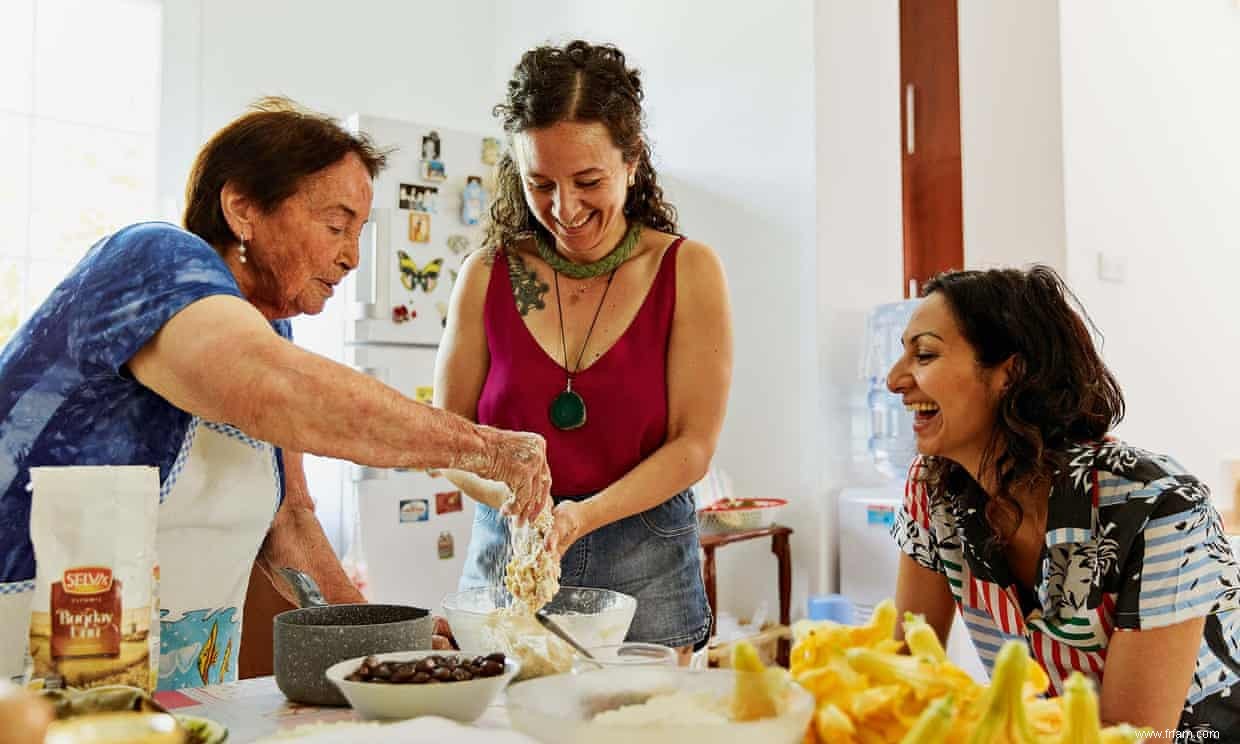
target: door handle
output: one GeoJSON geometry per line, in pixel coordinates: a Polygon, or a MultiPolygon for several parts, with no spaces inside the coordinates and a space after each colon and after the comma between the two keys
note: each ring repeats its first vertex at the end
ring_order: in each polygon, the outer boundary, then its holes
{"type": "Polygon", "coordinates": [[[913,84],[909,83],[905,85],[905,146],[907,155],[913,155],[915,151],[915,90],[913,84]]]}

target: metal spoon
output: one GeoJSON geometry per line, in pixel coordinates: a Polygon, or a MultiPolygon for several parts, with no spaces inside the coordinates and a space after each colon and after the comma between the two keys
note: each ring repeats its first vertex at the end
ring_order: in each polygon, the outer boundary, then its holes
{"type": "Polygon", "coordinates": [[[591,664],[600,669],[604,668],[602,664],[597,661],[592,654],[567,633],[542,609],[535,613],[535,617],[542,626],[555,635],[570,645],[574,650],[591,664]]]}

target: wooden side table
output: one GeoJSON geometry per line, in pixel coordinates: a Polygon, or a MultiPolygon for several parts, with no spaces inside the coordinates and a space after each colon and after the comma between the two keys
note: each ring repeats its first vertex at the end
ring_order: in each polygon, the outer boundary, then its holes
{"type": "MultiPolygon", "coordinates": [[[[717,583],[715,553],[717,548],[734,543],[766,537],[771,537],[771,549],[777,559],[779,587],[780,623],[786,626],[790,624],[791,562],[789,536],[794,532],[790,527],[773,525],[768,527],[743,531],[700,535],[700,544],[704,554],[703,568],[704,580],[708,601],[712,614],[711,637],[715,631],[715,617],[717,613],[717,583]]],[[[786,667],[789,661],[790,641],[782,638],[778,645],[777,662],[786,667]]]]}

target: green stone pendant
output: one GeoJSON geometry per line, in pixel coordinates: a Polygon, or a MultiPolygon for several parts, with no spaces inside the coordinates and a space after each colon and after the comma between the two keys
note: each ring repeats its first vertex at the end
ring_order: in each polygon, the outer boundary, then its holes
{"type": "Polygon", "coordinates": [[[549,409],[549,417],[552,424],[560,430],[571,430],[583,426],[586,422],[586,409],[584,399],[570,388],[558,394],[553,400],[549,409]]]}

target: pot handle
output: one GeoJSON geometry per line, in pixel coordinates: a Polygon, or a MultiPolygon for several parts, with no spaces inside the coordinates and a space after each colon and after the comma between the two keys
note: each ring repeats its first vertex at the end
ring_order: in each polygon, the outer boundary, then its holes
{"type": "Polygon", "coordinates": [[[282,567],[278,570],[288,583],[296,596],[300,607],[328,606],[315,580],[307,574],[290,567],[282,567]]]}

